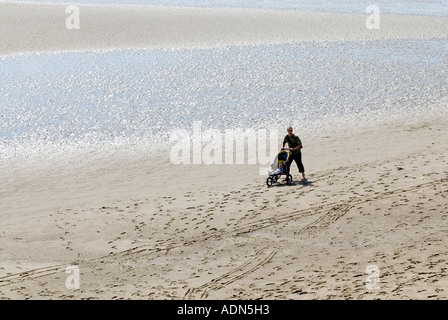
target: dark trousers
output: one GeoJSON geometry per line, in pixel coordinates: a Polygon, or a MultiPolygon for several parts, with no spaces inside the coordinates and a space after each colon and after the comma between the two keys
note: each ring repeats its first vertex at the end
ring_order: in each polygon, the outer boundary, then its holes
{"type": "Polygon", "coordinates": [[[290,165],[292,164],[293,160],[295,161],[298,167],[299,173],[301,173],[305,172],[304,165],[303,167],[302,160],[302,155],[300,151],[299,153],[295,155],[291,154],[290,155],[288,159],[285,163],[286,165],[288,175],[290,170],[290,165]]]}

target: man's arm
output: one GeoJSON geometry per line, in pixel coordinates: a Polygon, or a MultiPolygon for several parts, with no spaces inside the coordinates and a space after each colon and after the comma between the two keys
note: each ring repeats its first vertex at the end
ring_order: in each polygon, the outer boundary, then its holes
{"type": "Polygon", "coordinates": [[[297,144],[294,148],[290,148],[290,151],[295,151],[299,149],[300,149],[300,148],[302,144],[301,145],[301,141],[300,139],[296,139],[298,140],[294,142],[297,142],[297,144]]]}
{"type": "Polygon", "coordinates": [[[301,148],[302,145],[300,140],[296,141],[298,142],[297,146],[293,148],[293,150],[297,150],[301,148]]]}
{"type": "Polygon", "coordinates": [[[301,144],[297,145],[296,147],[292,148],[289,149],[293,151],[294,151],[299,149],[301,146],[301,144]]]}

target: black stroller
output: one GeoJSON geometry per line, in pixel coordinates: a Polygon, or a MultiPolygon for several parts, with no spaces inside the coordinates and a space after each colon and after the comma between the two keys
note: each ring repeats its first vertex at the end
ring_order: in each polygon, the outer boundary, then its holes
{"type": "Polygon", "coordinates": [[[292,175],[288,173],[288,169],[287,166],[290,165],[286,162],[290,155],[289,148],[283,148],[277,155],[270,167],[271,167],[271,171],[267,174],[269,175],[266,181],[267,186],[269,187],[276,183],[281,176],[282,175],[286,175],[286,183],[291,185],[293,180],[292,175]]]}

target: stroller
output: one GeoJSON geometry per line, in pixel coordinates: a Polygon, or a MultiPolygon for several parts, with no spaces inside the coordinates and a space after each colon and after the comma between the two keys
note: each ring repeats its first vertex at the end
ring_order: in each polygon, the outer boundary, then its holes
{"type": "Polygon", "coordinates": [[[269,187],[273,185],[273,184],[277,182],[281,175],[286,175],[286,182],[287,184],[291,184],[293,180],[292,179],[292,175],[287,172],[289,171],[287,167],[288,163],[286,163],[290,155],[289,149],[285,148],[279,152],[271,165],[271,170],[268,177],[266,181],[267,186],[269,187]]]}

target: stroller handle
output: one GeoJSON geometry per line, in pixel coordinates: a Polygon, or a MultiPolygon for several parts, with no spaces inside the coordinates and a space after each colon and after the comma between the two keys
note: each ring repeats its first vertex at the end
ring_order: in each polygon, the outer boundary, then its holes
{"type": "Polygon", "coordinates": [[[283,148],[280,150],[284,150],[289,151],[289,148],[283,148]]]}

